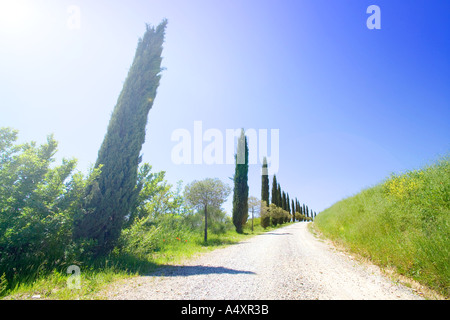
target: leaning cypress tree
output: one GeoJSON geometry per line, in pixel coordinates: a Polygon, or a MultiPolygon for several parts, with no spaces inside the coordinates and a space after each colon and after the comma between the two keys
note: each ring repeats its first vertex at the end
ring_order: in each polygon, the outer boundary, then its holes
{"type": "Polygon", "coordinates": [[[140,188],[137,184],[138,166],[141,160],[140,152],[145,139],[145,130],[148,114],[153,105],[161,77],[161,66],[163,45],[167,20],[165,20],[155,28],[147,25],[145,35],[139,40],[134,59],[116,105],[111,116],[103,142],[99,150],[95,168],[101,168],[101,172],[95,183],[88,186],[86,192],[87,196],[82,213],[74,219],[74,228],[73,235],[75,239],[90,239],[96,242],[94,252],[98,254],[106,253],[112,249],[120,235],[125,216],[129,214],[140,188]]]}
{"type": "Polygon", "coordinates": [[[265,156],[263,160],[262,171],[262,179],[261,196],[261,200],[266,202],[266,205],[269,206],[269,185],[268,168],[267,159],[265,156]]]}
{"type": "Polygon", "coordinates": [[[234,179],[234,184],[233,207],[232,214],[233,222],[238,233],[243,233],[243,226],[246,222],[248,217],[248,193],[249,189],[248,184],[248,167],[249,169],[248,156],[249,151],[248,148],[247,139],[244,132],[244,129],[242,129],[240,137],[238,141],[238,145],[236,159],[236,163],[234,179]]]}

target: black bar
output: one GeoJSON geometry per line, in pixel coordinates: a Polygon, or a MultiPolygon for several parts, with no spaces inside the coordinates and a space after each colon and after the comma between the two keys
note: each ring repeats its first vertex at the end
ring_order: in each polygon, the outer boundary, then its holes
{"type": "Polygon", "coordinates": [[[449,306],[448,301],[382,301],[316,300],[287,301],[271,300],[197,300],[193,301],[179,300],[174,301],[170,300],[114,301],[109,300],[83,301],[9,301],[1,300],[0,309],[5,316],[9,310],[15,316],[54,316],[59,319],[63,316],[78,317],[93,319],[104,319],[111,316],[115,318],[122,317],[126,320],[130,317],[141,315],[146,319],[235,319],[240,318],[277,319],[322,318],[328,316],[340,316],[360,318],[365,318],[375,316],[391,317],[397,315],[404,317],[410,315],[417,315],[432,307],[434,314],[449,306]]]}

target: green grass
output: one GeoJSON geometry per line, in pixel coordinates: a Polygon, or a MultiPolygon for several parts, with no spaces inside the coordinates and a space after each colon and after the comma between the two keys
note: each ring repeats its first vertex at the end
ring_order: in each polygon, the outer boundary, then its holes
{"type": "Polygon", "coordinates": [[[410,171],[400,175],[393,175],[382,183],[341,201],[319,214],[315,219],[314,226],[325,236],[343,245],[358,254],[368,258],[380,266],[392,268],[398,273],[414,280],[436,291],[445,297],[450,298],[450,164],[447,156],[436,163],[419,170],[410,171]]]}
{"type": "MultiPolygon", "coordinates": [[[[165,239],[164,244],[161,248],[148,254],[139,256],[115,250],[109,256],[91,263],[80,266],[80,289],[69,289],[67,282],[70,276],[63,270],[55,270],[39,276],[34,279],[17,279],[11,288],[2,292],[2,282],[0,277],[0,298],[7,299],[32,299],[33,296],[40,299],[69,300],[78,299],[82,300],[89,299],[103,299],[101,293],[107,286],[116,281],[150,273],[159,267],[179,263],[198,254],[210,251],[225,246],[236,244],[250,237],[270,231],[277,228],[271,227],[264,230],[259,224],[259,217],[255,222],[254,232],[250,230],[250,220],[245,227],[243,234],[238,234],[232,229],[223,234],[208,234],[208,242],[204,243],[203,234],[196,232],[192,232],[183,238],[165,239]]],[[[289,225],[285,224],[279,227],[289,225]]]]}

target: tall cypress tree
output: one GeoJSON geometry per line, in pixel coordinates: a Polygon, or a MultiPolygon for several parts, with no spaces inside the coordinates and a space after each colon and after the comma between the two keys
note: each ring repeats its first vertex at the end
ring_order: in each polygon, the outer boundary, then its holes
{"type": "Polygon", "coordinates": [[[280,185],[280,183],[278,183],[277,190],[277,206],[280,208],[282,208],[282,191],[280,185]]]}
{"type": "MultiPolygon", "coordinates": [[[[300,214],[300,218],[302,218],[303,214],[303,209],[300,202],[299,200],[297,204],[298,212],[300,214]]],[[[304,219],[300,220],[303,221],[303,220],[304,219]]]]}
{"type": "Polygon", "coordinates": [[[286,207],[287,201],[286,195],[285,191],[282,191],[282,198],[281,202],[282,200],[281,206],[283,210],[287,211],[287,205],[286,207]]]}
{"type": "Polygon", "coordinates": [[[273,177],[272,188],[272,192],[271,203],[277,205],[278,205],[278,185],[275,173],[273,177]]]}
{"type": "Polygon", "coordinates": [[[161,66],[163,45],[167,20],[165,20],[155,28],[147,25],[145,35],[139,40],[134,59],[111,117],[103,142],[99,151],[95,167],[101,167],[101,173],[95,182],[87,187],[86,194],[86,201],[82,212],[74,220],[74,238],[92,239],[96,241],[95,253],[105,253],[112,249],[120,235],[125,216],[129,214],[140,188],[137,184],[138,166],[141,160],[140,152],[145,139],[145,130],[148,114],[153,105],[161,77],[161,66]]]}
{"type": "Polygon", "coordinates": [[[265,156],[263,160],[262,171],[262,179],[261,196],[261,200],[266,202],[266,205],[269,206],[269,180],[267,168],[268,168],[267,159],[265,156]]]}
{"type": "Polygon", "coordinates": [[[286,193],[286,209],[285,209],[288,214],[286,217],[286,218],[285,222],[289,222],[290,216],[290,205],[289,196],[287,192],[286,193]]]}
{"type": "Polygon", "coordinates": [[[248,170],[249,166],[248,161],[248,148],[247,139],[245,135],[244,129],[242,129],[240,137],[238,141],[238,145],[236,159],[236,165],[234,179],[233,209],[232,214],[233,222],[238,233],[243,233],[243,226],[246,222],[248,217],[248,193],[249,189],[248,184],[248,170]]]}
{"type": "Polygon", "coordinates": [[[290,215],[291,213],[290,202],[290,198],[288,193],[286,193],[286,212],[287,210],[290,215]]]}
{"type": "Polygon", "coordinates": [[[292,222],[295,222],[296,220],[296,210],[295,203],[294,199],[291,200],[292,214],[292,222]]]}

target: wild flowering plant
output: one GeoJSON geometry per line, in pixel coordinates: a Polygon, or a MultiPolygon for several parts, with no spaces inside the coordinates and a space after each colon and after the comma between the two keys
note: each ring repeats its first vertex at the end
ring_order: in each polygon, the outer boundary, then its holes
{"type": "Polygon", "coordinates": [[[408,173],[404,175],[392,175],[390,179],[386,181],[384,185],[385,193],[395,199],[404,199],[413,196],[416,191],[422,186],[423,182],[421,178],[423,175],[423,171],[414,171],[408,173]]]}

